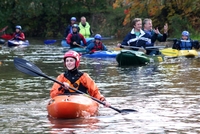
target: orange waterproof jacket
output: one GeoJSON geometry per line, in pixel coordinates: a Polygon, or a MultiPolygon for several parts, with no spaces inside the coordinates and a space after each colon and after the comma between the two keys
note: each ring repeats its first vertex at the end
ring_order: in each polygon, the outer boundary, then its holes
{"type": "MultiPolygon", "coordinates": [[[[87,88],[87,91],[89,95],[93,97],[98,99],[99,100],[104,101],[105,99],[103,95],[101,95],[97,86],[95,83],[87,73],[83,73],[83,74],[79,79],[78,81],[86,88],[87,88]]],[[[55,97],[55,96],[64,94],[65,90],[63,89],[59,90],[59,89],[61,86],[60,84],[56,83],[54,83],[52,88],[50,92],[50,94],[51,98],[55,97]]],[[[70,86],[71,87],[75,88],[70,82],[65,76],[64,78],[64,74],[60,74],[57,78],[57,81],[59,81],[63,83],[63,82],[67,82],[70,86]]],[[[69,89],[70,92],[74,92],[74,91],[69,89]]],[[[76,88],[77,90],[79,87],[76,88]]]]}

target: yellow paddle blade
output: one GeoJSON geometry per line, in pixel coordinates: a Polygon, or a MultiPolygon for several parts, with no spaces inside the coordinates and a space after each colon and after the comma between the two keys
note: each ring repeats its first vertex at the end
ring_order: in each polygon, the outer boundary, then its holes
{"type": "Polygon", "coordinates": [[[121,51],[123,49],[119,47],[116,47],[112,50],[117,51],[121,51]]]}
{"type": "Polygon", "coordinates": [[[179,51],[175,49],[170,48],[166,48],[166,49],[159,50],[162,54],[166,56],[177,57],[179,55],[179,51]]]}
{"type": "Polygon", "coordinates": [[[179,52],[179,56],[198,56],[198,52],[195,50],[180,50],[179,52]]]}

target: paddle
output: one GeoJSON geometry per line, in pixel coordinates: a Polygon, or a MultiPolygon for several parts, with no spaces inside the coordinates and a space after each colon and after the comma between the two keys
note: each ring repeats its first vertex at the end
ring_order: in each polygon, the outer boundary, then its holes
{"type": "Polygon", "coordinates": [[[45,40],[44,43],[46,45],[54,44],[57,40],[45,40]]]}
{"type": "MultiPolygon", "coordinates": [[[[161,48],[165,48],[165,46],[149,46],[151,47],[146,47],[143,49],[148,49],[161,48]]],[[[120,45],[125,48],[137,49],[141,49],[141,47],[130,46],[120,45]]]]}
{"type": "MultiPolygon", "coordinates": [[[[164,47],[166,46],[153,46],[151,47],[147,47],[143,49],[150,50],[159,51],[165,56],[173,57],[177,57],[179,55],[179,51],[175,49],[170,48],[166,48],[164,47]],[[165,49],[159,49],[157,50],[152,48],[165,48],[165,49]]],[[[140,47],[128,46],[121,45],[123,46],[122,47],[127,48],[131,49],[129,48],[136,49],[142,49],[140,47]]]]}
{"type": "MultiPolygon", "coordinates": [[[[64,84],[52,78],[51,78],[45,74],[35,65],[34,64],[23,59],[18,58],[14,58],[14,64],[16,68],[17,69],[22,72],[29,75],[37,77],[40,76],[53,81],[59,84],[64,88],[67,90],[68,90],[67,88],[65,88],[64,84]]],[[[105,103],[87,94],[86,94],[83,92],[79,90],[75,90],[77,89],[70,87],[68,88],[70,89],[80,93],[81,94],[85,95],[86,96],[103,105],[105,105],[105,103]]],[[[133,112],[137,112],[137,110],[131,109],[124,109],[120,110],[111,106],[108,107],[120,113],[133,112]]]]}
{"type": "Polygon", "coordinates": [[[85,47],[76,43],[75,44],[75,45],[81,47],[81,48],[85,48],[85,47]]]}
{"type": "Polygon", "coordinates": [[[4,32],[8,27],[8,26],[5,27],[0,30],[0,32],[4,32]]]}

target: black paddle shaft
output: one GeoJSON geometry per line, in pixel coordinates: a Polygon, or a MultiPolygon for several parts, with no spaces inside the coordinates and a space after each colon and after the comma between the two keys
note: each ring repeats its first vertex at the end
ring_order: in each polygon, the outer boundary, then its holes
{"type": "MultiPolygon", "coordinates": [[[[14,64],[16,68],[17,69],[22,72],[29,75],[37,77],[37,76],[41,76],[45,78],[53,81],[61,85],[64,89],[68,90],[64,85],[64,84],[50,77],[45,74],[35,65],[34,64],[27,61],[23,59],[18,58],[14,58],[14,64]]],[[[72,87],[70,87],[68,88],[74,91],[78,92],[86,96],[103,105],[105,105],[105,103],[87,94],[86,94],[83,92],[72,87]]],[[[131,109],[126,109],[120,110],[111,106],[108,107],[120,113],[125,112],[137,112],[137,110],[131,109]]]]}

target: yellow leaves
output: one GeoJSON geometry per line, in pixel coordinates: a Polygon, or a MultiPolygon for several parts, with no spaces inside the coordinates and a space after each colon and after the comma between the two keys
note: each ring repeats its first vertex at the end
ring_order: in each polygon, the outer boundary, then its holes
{"type": "Polygon", "coordinates": [[[123,24],[124,26],[128,24],[130,21],[130,13],[128,13],[125,18],[123,22],[123,24]]]}
{"type": "Polygon", "coordinates": [[[115,9],[120,6],[116,3],[113,4],[113,9],[115,9]]]}
{"type": "Polygon", "coordinates": [[[124,0],[116,0],[114,4],[113,2],[113,9],[118,8],[116,7],[120,7],[120,6],[123,1],[124,0]]]}
{"type": "Polygon", "coordinates": [[[200,0],[115,0],[115,3],[113,4],[113,8],[121,7],[125,9],[124,12],[125,16],[126,15],[123,22],[123,25],[126,25],[130,23],[130,20],[136,17],[147,18],[145,17],[150,17],[153,21],[154,22],[158,22],[157,25],[159,25],[159,22],[157,21],[161,20],[163,24],[164,21],[169,21],[177,15],[181,17],[179,18],[184,18],[184,17],[188,18],[188,20],[193,26],[198,27],[200,22],[199,14],[200,10],[199,5],[200,7],[200,0]]]}

